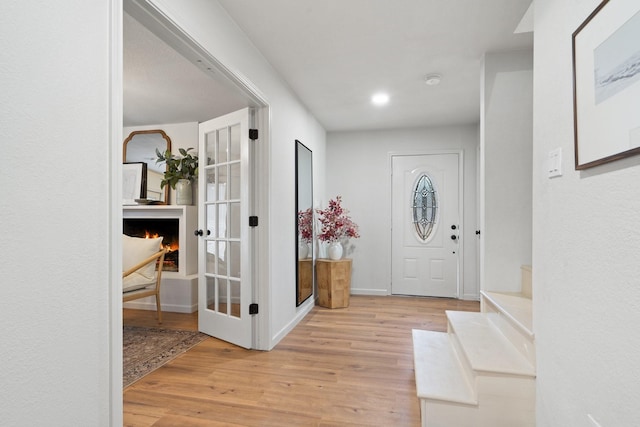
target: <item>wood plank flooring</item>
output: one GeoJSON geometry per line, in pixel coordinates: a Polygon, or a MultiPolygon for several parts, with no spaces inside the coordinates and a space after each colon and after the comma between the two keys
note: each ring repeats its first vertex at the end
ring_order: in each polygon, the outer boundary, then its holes
{"type": "MultiPolygon", "coordinates": [[[[416,396],[413,366],[411,329],[416,328],[437,331],[446,331],[445,310],[479,311],[479,302],[434,298],[382,297],[351,295],[349,308],[331,310],[316,306],[295,329],[270,352],[245,350],[214,338],[210,338],[124,390],[124,425],[129,426],[414,426],[420,426],[419,402],[416,396]]],[[[164,328],[197,329],[197,314],[164,313],[164,328]]],[[[124,310],[124,325],[156,326],[155,313],[148,311],[124,310]]]]}

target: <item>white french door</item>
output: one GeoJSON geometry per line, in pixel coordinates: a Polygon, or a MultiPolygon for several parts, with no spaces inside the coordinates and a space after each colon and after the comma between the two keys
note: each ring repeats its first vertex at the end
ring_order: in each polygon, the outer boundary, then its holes
{"type": "Polygon", "coordinates": [[[251,248],[254,242],[253,231],[249,226],[249,218],[252,206],[250,195],[252,178],[250,165],[252,148],[249,136],[249,108],[204,122],[199,125],[199,204],[198,222],[199,226],[198,277],[198,315],[199,331],[246,348],[251,348],[253,340],[252,320],[248,310],[252,300],[252,271],[251,248]]]}
{"type": "Polygon", "coordinates": [[[460,239],[460,200],[459,153],[448,153],[444,154],[412,155],[396,155],[392,157],[392,294],[424,296],[451,297],[458,297],[459,275],[459,259],[462,249],[460,239]]]}

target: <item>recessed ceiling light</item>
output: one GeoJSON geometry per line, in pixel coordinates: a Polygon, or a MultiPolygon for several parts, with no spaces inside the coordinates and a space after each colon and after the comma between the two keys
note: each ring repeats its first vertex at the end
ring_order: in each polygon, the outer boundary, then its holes
{"type": "Polygon", "coordinates": [[[377,93],[372,96],[371,101],[374,105],[381,106],[387,104],[389,101],[389,95],[385,93],[377,93]]]}
{"type": "Polygon", "coordinates": [[[432,86],[438,85],[441,82],[442,76],[438,74],[430,74],[425,76],[424,80],[427,85],[432,86]]]}

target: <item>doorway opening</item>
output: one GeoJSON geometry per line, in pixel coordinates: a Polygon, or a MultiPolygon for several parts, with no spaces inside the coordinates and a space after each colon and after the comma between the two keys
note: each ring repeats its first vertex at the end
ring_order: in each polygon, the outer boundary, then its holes
{"type": "MultiPolygon", "coordinates": [[[[181,58],[193,66],[200,68],[199,72],[235,97],[233,102],[225,104],[222,100],[211,97],[210,102],[222,110],[208,117],[216,117],[235,110],[239,107],[235,102],[240,98],[243,107],[249,107],[256,111],[252,114],[253,126],[260,129],[260,143],[256,144],[255,161],[256,179],[251,184],[255,210],[254,214],[261,216],[261,224],[268,224],[268,201],[259,195],[268,192],[267,179],[260,179],[268,172],[269,124],[269,104],[244,78],[232,72],[195,41],[192,37],[158,9],[145,1],[129,1],[121,3],[123,20],[134,20],[160,40],[175,53],[174,58],[181,58]]],[[[122,381],[122,308],[121,295],[116,289],[111,294],[111,327],[112,333],[111,360],[112,420],[118,420],[121,415],[122,381]]],[[[265,349],[269,342],[268,319],[268,306],[269,286],[267,279],[252,281],[252,291],[255,301],[261,305],[260,314],[256,315],[252,323],[253,331],[252,348],[265,349]]],[[[128,84],[126,71],[121,81],[117,72],[112,80],[113,112],[127,112],[132,106],[135,111],[139,106],[127,98],[126,88],[128,84]]],[[[127,35],[118,23],[118,13],[114,13],[114,31],[123,34],[123,46],[118,48],[117,35],[112,39],[113,49],[113,62],[117,65],[120,57],[124,57],[126,62],[127,35]]],[[[268,228],[264,226],[256,230],[256,240],[260,242],[252,250],[253,259],[266,258],[268,245],[268,228]]],[[[113,229],[118,231],[124,218],[116,196],[112,201],[113,229]]],[[[255,277],[269,278],[268,263],[254,261],[255,277]]],[[[186,93],[173,98],[173,104],[184,106],[190,98],[186,93]]],[[[121,158],[115,155],[116,163],[112,169],[116,177],[122,174],[121,158]]],[[[204,118],[197,116],[183,116],[178,122],[201,122],[204,118]]],[[[121,256],[120,239],[113,238],[113,254],[121,256]]],[[[116,129],[127,122],[116,120],[112,126],[114,135],[122,135],[121,129],[116,129]]],[[[153,124],[170,123],[170,119],[160,118],[153,124]]],[[[157,69],[141,71],[157,75],[157,69]]],[[[117,189],[118,178],[111,180],[117,189]]],[[[118,277],[119,272],[113,271],[113,277],[118,277]]],[[[128,124],[143,126],[141,122],[128,124]]],[[[153,103],[146,103],[153,108],[153,103]]]]}

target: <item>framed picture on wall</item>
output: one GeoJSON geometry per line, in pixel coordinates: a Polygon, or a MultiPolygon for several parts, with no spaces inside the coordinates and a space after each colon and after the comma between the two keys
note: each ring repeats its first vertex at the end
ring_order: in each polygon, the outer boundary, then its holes
{"type": "Polygon", "coordinates": [[[146,199],[146,186],[147,164],[144,162],[134,162],[130,163],[123,163],[123,189],[122,187],[123,195],[123,205],[138,205],[137,200],[146,199]]]}
{"type": "Polygon", "coordinates": [[[573,34],[574,127],[575,165],[576,170],[582,170],[634,155],[640,154],[640,0],[604,0],[579,27],[573,34]]]}

